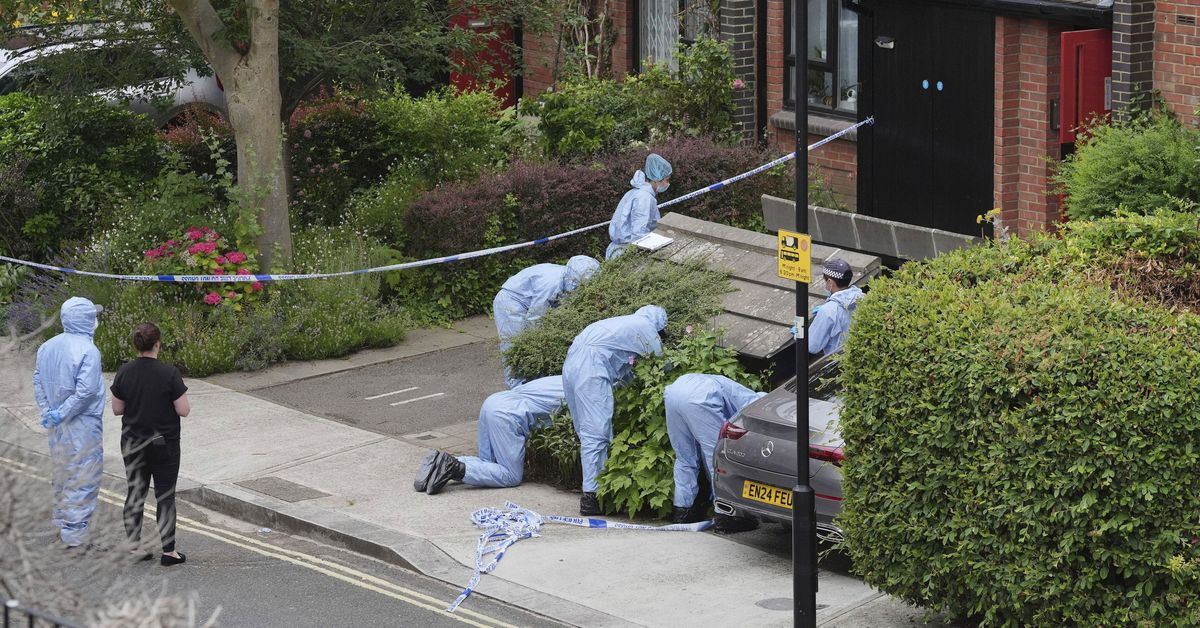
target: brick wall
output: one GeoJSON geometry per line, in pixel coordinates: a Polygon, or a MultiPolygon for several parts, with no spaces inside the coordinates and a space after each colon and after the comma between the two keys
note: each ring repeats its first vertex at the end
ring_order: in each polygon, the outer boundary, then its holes
{"type": "MultiPolygon", "coordinates": [[[[795,134],[795,116],[789,111],[783,112],[785,0],[767,0],[767,18],[768,30],[766,34],[767,62],[767,112],[770,119],[766,130],[769,144],[782,153],[794,150],[795,134]]],[[[857,142],[850,140],[836,140],[809,154],[809,165],[817,170],[839,203],[853,211],[857,206],[857,142]]],[[[833,121],[810,115],[808,140],[810,144],[833,133],[838,127],[827,123],[833,121]]]]}
{"type": "Polygon", "coordinates": [[[1153,57],[1153,87],[1160,92],[1170,108],[1183,120],[1193,121],[1195,108],[1200,105],[1200,28],[1196,24],[1200,19],[1200,3],[1195,0],[1159,0],[1154,18],[1153,57]]]}
{"type": "MultiPolygon", "coordinates": [[[[569,33],[561,33],[558,28],[543,34],[524,33],[523,60],[525,64],[524,95],[531,98],[535,97],[555,83],[559,75],[563,61],[558,49],[559,36],[569,37],[569,33]]],[[[630,0],[608,0],[607,7],[616,35],[612,52],[612,69],[614,77],[621,77],[633,71],[636,65],[632,49],[636,35],[634,28],[634,19],[630,0]]]]}
{"type": "Polygon", "coordinates": [[[720,9],[720,39],[726,42],[730,45],[734,60],[734,75],[744,83],[743,89],[734,91],[734,124],[746,139],[754,139],[758,133],[758,123],[756,119],[756,95],[757,77],[755,19],[755,0],[724,0],[720,9]]]}
{"type": "Polygon", "coordinates": [[[1112,40],[1113,44],[1112,83],[1113,110],[1122,115],[1136,105],[1145,104],[1143,96],[1152,84],[1154,24],[1154,0],[1115,0],[1113,12],[1112,40]]]}
{"type": "Polygon", "coordinates": [[[1051,161],[1062,157],[1057,135],[1050,127],[1048,102],[1059,94],[1059,65],[1061,28],[1042,20],[997,16],[996,23],[994,157],[994,203],[1001,211],[1001,222],[1020,236],[1045,229],[1056,221],[1059,213],[1057,199],[1048,195],[1053,167],[1051,161]]]}

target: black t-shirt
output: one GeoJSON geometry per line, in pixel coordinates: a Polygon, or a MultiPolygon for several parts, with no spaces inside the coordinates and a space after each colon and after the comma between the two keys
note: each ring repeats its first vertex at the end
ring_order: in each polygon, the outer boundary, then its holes
{"type": "Polygon", "coordinates": [[[125,402],[125,412],[122,420],[124,431],[140,436],[149,437],[159,434],[167,438],[178,439],[180,435],[180,418],[172,403],[188,391],[177,368],[161,362],[156,358],[140,357],[121,366],[117,372],[110,390],[115,397],[125,402]]]}

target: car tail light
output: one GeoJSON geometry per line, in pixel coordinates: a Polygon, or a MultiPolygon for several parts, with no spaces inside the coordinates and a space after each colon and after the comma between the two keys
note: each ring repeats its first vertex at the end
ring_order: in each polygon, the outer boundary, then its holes
{"type": "Polygon", "coordinates": [[[719,433],[719,439],[726,439],[735,441],[739,439],[747,433],[747,430],[728,421],[726,421],[723,425],[719,433]]]}
{"type": "Polygon", "coordinates": [[[813,445],[809,444],[809,458],[825,462],[830,462],[837,466],[841,466],[845,458],[844,454],[841,447],[835,447],[824,445],[813,445]]]}

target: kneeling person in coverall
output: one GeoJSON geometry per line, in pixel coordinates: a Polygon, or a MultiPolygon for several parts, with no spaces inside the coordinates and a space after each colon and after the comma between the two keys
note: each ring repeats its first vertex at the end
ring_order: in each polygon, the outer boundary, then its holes
{"type": "Polygon", "coordinates": [[[478,456],[457,457],[445,452],[431,451],[422,461],[414,482],[414,489],[432,495],[440,492],[451,479],[473,486],[502,488],[517,486],[522,482],[526,440],[531,431],[547,424],[552,413],[564,405],[563,378],[557,375],[537,379],[508,390],[494,393],[485,400],[480,411],[478,433],[478,456]]]}
{"type": "Polygon", "coordinates": [[[667,326],[667,315],[663,307],[647,304],[633,314],[601,320],[586,327],[574,340],[568,352],[563,369],[563,382],[566,399],[580,443],[583,480],[580,514],[586,516],[602,514],[595,494],[598,487],[597,479],[604,467],[612,438],[612,420],[614,408],[613,387],[629,378],[635,356],[661,355],[662,347],[659,335],[667,326]]]}
{"type": "Polygon", "coordinates": [[[664,401],[668,436],[676,455],[674,470],[674,487],[672,523],[693,523],[706,519],[707,508],[694,507],[698,490],[697,481],[699,470],[704,468],[712,484],[714,451],[723,424],[752,402],[768,394],[763,392],[756,392],[724,376],[701,374],[685,374],[664,389],[664,401]]]}
{"type": "MultiPolygon", "coordinates": [[[[551,263],[538,264],[524,269],[505,281],[493,302],[493,311],[502,353],[509,347],[512,338],[537,321],[548,309],[556,306],[563,295],[572,291],[589,278],[599,269],[599,261],[583,255],[570,258],[565,266],[551,263]]],[[[505,367],[505,380],[510,389],[524,382],[512,374],[510,369],[505,367]]]]}
{"type": "Polygon", "coordinates": [[[609,233],[611,242],[606,251],[606,259],[611,259],[620,255],[630,244],[653,231],[661,217],[658,207],[657,194],[666,191],[670,185],[670,179],[673,169],[669,162],[654,152],[646,157],[644,170],[637,170],[630,182],[631,189],[620,200],[609,226],[609,233]]]}
{"type": "Polygon", "coordinates": [[[97,314],[104,309],[85,298],[72,297],[61,306],[60,317],[64,332],[47,341],[38,349],[33,380],[35,398],[41,413],[41,425],[49,430],[49,449],[53,467],[52,482],[55,499],[52,522],[60,529],[61,540],[69,547],[79,547],[87,541],[89,520],[97,505],[103,464],[102,423],[105,402],[104,383],[101,374],[101,354],[93,342],[93,335],[98,325],[97,314]]]}

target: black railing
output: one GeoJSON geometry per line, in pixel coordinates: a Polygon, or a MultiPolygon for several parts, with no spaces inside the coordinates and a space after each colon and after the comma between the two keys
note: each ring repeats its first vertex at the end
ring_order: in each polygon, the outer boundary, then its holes
{"type": "Polygon", "coordinates": [[[15,600],[9,600],[5,599],[3,603],[1,628],[17,628],[21,627],[34,628],[48,627],[63,628],[82,628],[81,625],[46,614],[30,608],[23,607],[15,600]]]}

